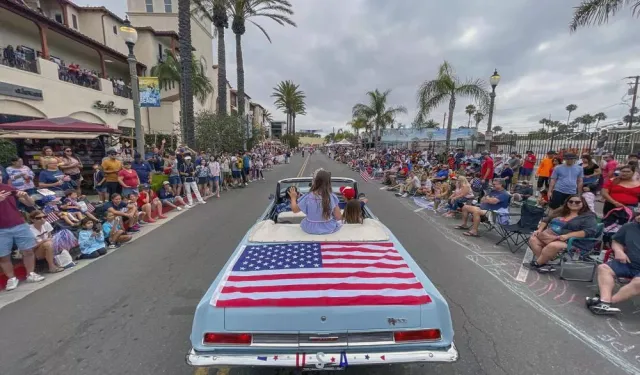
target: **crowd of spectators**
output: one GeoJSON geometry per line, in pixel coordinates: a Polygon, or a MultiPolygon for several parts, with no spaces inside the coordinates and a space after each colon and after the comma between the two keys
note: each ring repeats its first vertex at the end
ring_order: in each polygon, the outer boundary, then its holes
{"type": "Polygon", "coordinates": [[[93,187],[95,199],[82,195],[83,165],[71,147],[64,147],[58,155],[51,147],[44,147],[38,158],[42,170],[37,174],[16,155],[6,167],[0,167],[0,265],[7,280],[6,290],[16,289],[18,282],[13,266],[14,261],[22,261],[27,271],[26,282],[39,282],[45,278],[36,271],[36,261],[42,261],[43,269],[51,273],[62,272],[80,259],[96,258],[130,241],[142,226],[166,219],[165,213],[170,210],[181,210],[193,207],[196,203],[205,204],[205,199],[212,196],[219,198],[222,191],[246,187],[249,183],[264,179],[264,171],[285,160],[280,150],[257,147],[246,152],[212,154],[208,149],[197,153],[183,146],[172,152],[165,151],[164,140],[160,147],[152,147],[145,156],[133,153],[134,158],[128,158],[126,149],[109,149],[102,163],[93,165],[93,187]],[[162,176],[154,185],[155,175],[162,176]]]}
{"type": "Polygon", "coordinates": [[[601,263],[596,269],[601,295],[587,298],[587,307],[596,314],[609,314],[621,311],[614,305],[640,293],[640,215],[638,208],[640,193],[640,174],[638,168],[638,154],[629,155],[624,163],[618,163],[612,154],[604,153],[601,157],[588,154],[579,156],[568,152],[549,151],[539,162],[532,151],[504,153],[500,150],[493,155],[487,152],[475,153],[462,149],[439,153],[428,151],[412,151],[407,149],[365,150],[358,147],[334,147],[324,150],[334,159],[348,164],[366,179],[378,179],[399,197],[414,197],[425,206],[450,218],[460,217],[461,221],[455,228],[462,230],[465,236],[480,237],[479,226],[492,212],[498,225],[509,225],[510,207],[526,204],[544,209],[544,216],[530,236],[528,243],[534,255],[530,265],[532,269],[542,273],[554,272],[557,261],[564,256],[582,259],[588,257],[601,263]],[[617,280],[626,284],[616,294],[612,293],[617,280]],[[595,237],[598,241],[587,240],[595,237]]]}

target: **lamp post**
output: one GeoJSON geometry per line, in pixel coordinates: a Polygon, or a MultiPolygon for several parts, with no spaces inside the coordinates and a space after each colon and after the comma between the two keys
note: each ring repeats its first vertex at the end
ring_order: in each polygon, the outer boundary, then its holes
{"type": "Polygon", "coordinates": [[[132,93],[133,107],[135,127],[136,145],[136,150],[144,159],[145,149],[144,135],[141,122],[139,92],[138,79],[136,65],[137,67],[137,61],[134,52],[135,43],[137,42],[138,36],[136,29],[132,27],[130,21],[126,18],[123,26],[120,27],[120,34],[128,48],[129,52],[127,60],[128,61],[131,85],[132,93]]]}
{"type": "Polygon", "coordinates": [[[494,107],[496,94],[495,90],[500,81],[501,77],[498,73],[496,68],[493,75],[490,78],[490,84],[492,88],[492,92],[490,94],[490,105],[487,126],[486,138],[487,148],[490,153],[490,147],[492,136],[492,129],[491,131],[494,107]]]}

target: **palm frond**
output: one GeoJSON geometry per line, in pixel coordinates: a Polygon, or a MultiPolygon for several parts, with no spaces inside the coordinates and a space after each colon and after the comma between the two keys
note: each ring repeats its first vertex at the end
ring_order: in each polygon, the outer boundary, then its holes
{"type": "Polygon", "coordinates": [[[474,80],[469,80],[465,82],[461,85],[456,88],[455,93],[456,97],[465,97],[469,98],[478,103],[481,111],[487,112],[489,108],[490,104],[490,97],[488,92],[486,88],[486,83],[480,79],[474,80]]]}
{"type": "MultiPolygon", "coordinates": [[[[591,25],[601,25],[607,23],[610,16],[614,16],[626,5],[631,2],[628,0],[584,0],[580,5],[575,8],[574,14],[569,26],[571,32],[575,32],[580,27],[591,25]]],[[[634,0],[637,2],[633,6],[633,14],[637,15],[637,10],[640,5],[640,1],[634,0]]]]}

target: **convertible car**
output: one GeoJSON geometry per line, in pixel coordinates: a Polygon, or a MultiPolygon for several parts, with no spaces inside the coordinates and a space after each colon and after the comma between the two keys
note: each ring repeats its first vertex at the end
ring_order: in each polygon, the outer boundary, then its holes
{"type": "MultiPolygon", "coordinates": [[[[267,209],[245,236],[197,306],[190,338],[192,347],[185,359],[192,366],[226,366],[288,368],[309,371],[343,370],[350,366],[402,364],[432,362],[454,362],[458,359],[449,309],[445,300],[388,228],[377,219],[365,204],[363,208],[364,224],[345,224],[338,232],[327,235],[309,235],[302,231],[299,224],[305,215],[286,211],[287,189],[293,185],[303,194],[310,189],[311,177],[281,180],[267,209]]],[[[347,178],[332,178],[332,188],[339,196],[340,186],[352,186],[357,191],[357,182],[347,178]]]]}

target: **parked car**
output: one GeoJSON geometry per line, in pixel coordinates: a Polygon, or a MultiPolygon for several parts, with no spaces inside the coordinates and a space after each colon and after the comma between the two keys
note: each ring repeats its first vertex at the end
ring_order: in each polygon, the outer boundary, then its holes
{"type": "MultiPolygon", "coordinates": [[[[196,308],[190,339],[192,347],[185,358],[191,366],[225,366],[294,368],[306,370],[340,370],[350,366],[402,364],[430,362],[455,362],[458,358],[449,308],[445,300],[388,228],[377,219],[365,204],[363,208],[364,224],[345,224],[338,232],[327,235],[310,235],[301,230],[298,222],[292,223],[292,216],[277,211],[286,198],[284,193],[289,186],[297,186],[302,193],[309,190],[310,177],[285,179],[278,182],[274,197],[264,213],[244,237],[196,308]]],[[[357,182],[346,178],[332,178],[333,189],[338,195],[340,186],[351,186],[357,191],[357,182]]]]}

